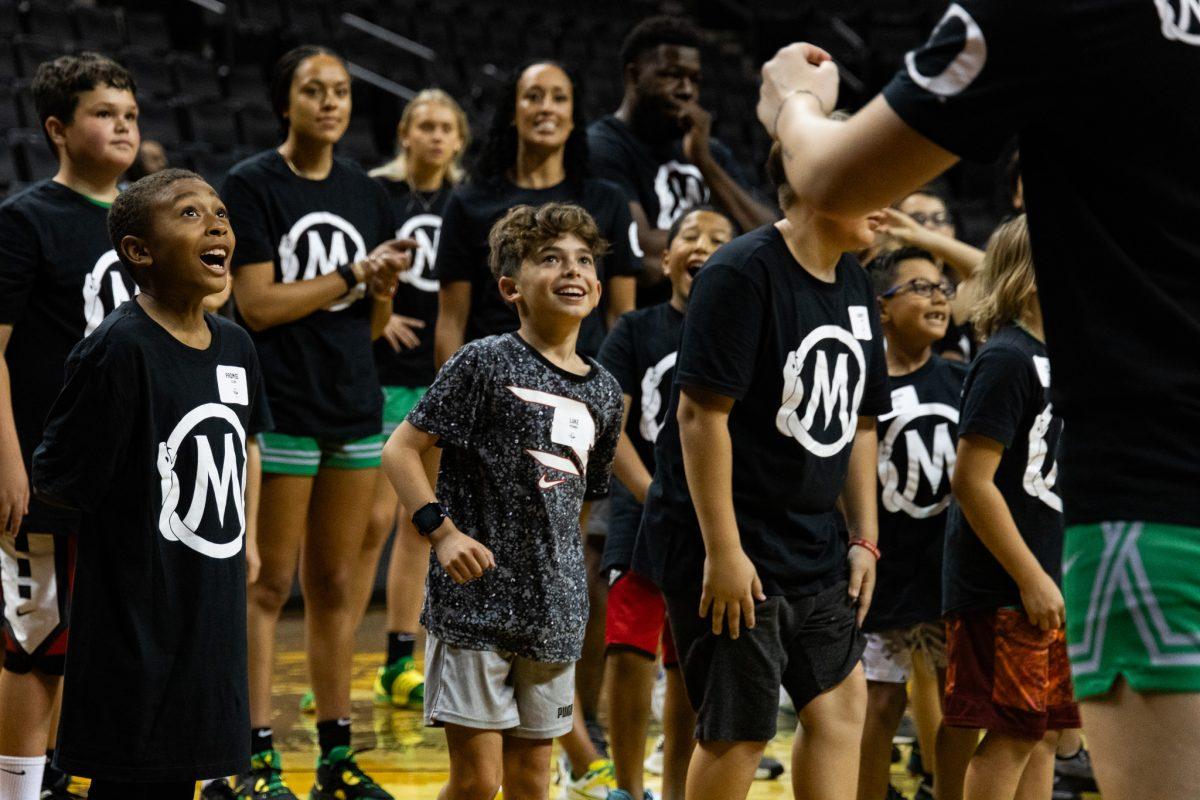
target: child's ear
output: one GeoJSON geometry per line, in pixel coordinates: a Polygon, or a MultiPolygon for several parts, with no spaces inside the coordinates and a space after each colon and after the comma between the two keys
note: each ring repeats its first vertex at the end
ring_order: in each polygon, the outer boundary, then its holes
{"type": "Polygon", "coordinates": [[[520,297],[519,289],[514,278],[507,276],[501,276],[498,281],[498,286],[502,297],[509,303],[515,303],[520,297]]]}
{"type": "Polygon", "coordinates": [[[132,235],[126,235],[121,240],[118,247],[120,257],[126,262],[142,268],[153,266],[153,259],[143,238],[132,235]]]}
{"type": "Polygon", "coordinates": [[[44,128],[47,134],[56,147],[61,146],[65,146],[65,129],[66,125],[56,116],[49,116],[44,123],[44,128]]]}
{"type": "Polygon", "coordinates": [[[877,298],[877,303],[881,324],[889,320],[890,316],[887,310],[888,306],[883,298],[877,298]]]}

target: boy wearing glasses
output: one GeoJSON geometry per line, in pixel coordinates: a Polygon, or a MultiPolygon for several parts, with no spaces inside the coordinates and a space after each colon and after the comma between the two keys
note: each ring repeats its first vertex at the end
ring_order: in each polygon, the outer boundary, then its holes
{"type": "MultiPolygon", "coordinates": [[[[911,246],[883,253],[868,268],[878,302],[882,329],[887,342],[886,361],[891,387],[892,411],[878,418],[878,508],[879,548],[889,556],[879,562],[874,599],[863,625],[867,641],[863,662],[868,683],[868,704],[860,762],[859,797],[883,797],[888,790],[891,744],[906,705],[906,689],[914,654],[922,650],[944,684],[946,632],[941,621],[941,563],[946,510],[951,499],[950,480],[955,461],[960,397],[966,366],[940,357],[931,348],[945,335],[956,293],[955,285],[944,277],[932,253],[911,246]]],[[[963,739],[972,733],[955,730],[939,734],[939,738],[963,739]]],[[[932,742],[926,742],[923,752],[933,753],[932,742]]],[[[968,748],[961,763],[971,756],[968,748]]]]}

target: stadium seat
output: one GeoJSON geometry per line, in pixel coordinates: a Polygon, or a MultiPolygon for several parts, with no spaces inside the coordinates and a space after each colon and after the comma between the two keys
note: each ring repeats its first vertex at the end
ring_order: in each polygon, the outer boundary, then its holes
{"type": "Polygon", "coordinates": [[[24,30],[30,34],[44,37],[59,42],[73,42],[76,38],[75,29],[72,23],[72,16],[68,11],[66,3],[50,2],[43,0],[36,0],[32,2],[25,2],[20,6],[24,30]]]}
{"type": "Polygon", "coordinates": [[[21,127],[23,123],[19,105],[19,95],[16,89],[9,83],[0,83],[0,130],[8,130],[21,127]]]}
{"type": "Polygon", "coordinates": [[[170,58],[171,69],[176,94],[197,97],[216,97],[221,95],[221,87],[214,64],[202,58],[184,54],[176,54],[170,58]]]}
{"type": "Polygon", "coordinates": [[[161,14],[147,13],[139,13],[126,15],[126,31],[128,40],[131,46],[157,53],[164,53],[170,49],[170,39],[168,27],[165,19],[161,14]]]}
{"type": "Polygon", "coordinates": [[[119,49],[126,42],[120,9],[80,4],[71,7],[77,32],[77,41],[81,47],[111,52],[119,49]]]}
{"type": "Polygon", "coordinates": [[[265,104],[248,104],[240,107],[236,113],[239,131],[239,141],[241,145],[257,150],[264,149],[277,145],[282,139],[279,124],[270,106],[265,104]]]}
{"type": "Polygon", "coordinates": [[[15,163],[19,180],[30,182],[52,177],[57,171],[58,167],[56,155],[50,151],[49,146],[39,129],[16,129],[8,133],[8,144],[14,150],[15,163]]]}
{"type": "Polygon", "coordinates": [[[209,98],[180,98],[177,102],[177,110],[180,116],[181,126],[185,141],[200,143],[219,151],[232,149],[238,142],[238,128],[234,109],[218,97],[209,98]]]}
{"type": "Polygon", "coordinates": [[[72,52],[73,48],[70,41],[57,41],[47,38],[23,34],[14,38],[12,47],[16,62],[17,74],[27,78],[32,78],[39,64],[65,54],[72,52]]]}
{"type": "Polygon", "coordinates": [[[116,60],[123,65],[133,74],[138,86],[139,94],[151,98],[166,98],[173,94],[174,86],[165,55],[140,47],[128,47],[116,56],[116,60]]]}
{"type": "Polygon", "coordinates": [[[161,143],[165,146],[173,146],[184,140],[175,107],[172,102],[162,99],[157,99],[146,102],[142,102],[139,106],[139,128],[142,139],[152,139],[161,143]]]}

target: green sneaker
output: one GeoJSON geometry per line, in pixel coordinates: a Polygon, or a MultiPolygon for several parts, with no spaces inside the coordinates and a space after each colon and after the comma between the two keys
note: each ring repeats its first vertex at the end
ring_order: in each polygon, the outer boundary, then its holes
{"type": "Polygon", "coordinates": [[[297,800],[296,796],[288,786],[282,775],[280,754],[275,750],[266,750],[252,755],[250,771],[236,778],[234,790],[239,800],[297,800]]]}
{"type": "Polygon", "coordinates": [[[299,704],[300,713],[312,715],[316,713],[315,695],[312,689],[307,689],[300,699],[299,704]]]}
{"type": "Polygon", "coordinates": [[[419,710],[423,709],[424,676],[417,668],[414,657],[406,656],[389,665],[379,668],[374,686],[375,701],[377,705],[390,705],[400,708],[419,710]]]}
{"type": "Polygon", "coordinates": [[[350,747],[340,746],[332,749],[327,756],[318,758],[314,785],[310,793],[310,800],[393,800],[392,796],[383,789],[358,766],[354,758],[355,753],[350,747]]]}

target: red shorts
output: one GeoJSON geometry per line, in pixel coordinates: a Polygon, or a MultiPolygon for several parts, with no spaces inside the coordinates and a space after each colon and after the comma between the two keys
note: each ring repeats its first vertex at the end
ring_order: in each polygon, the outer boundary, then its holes
{"type": "Polygon", "coordinates": [[[23,531],[15,537],[0,537],[0,580],[4,597],[4,668],[13,673],[24,674],[34,670],[46,675],[63,675],[68,636],[68,614],[75,559],[75,536],[44,533],[28,533],[23,531]]]}
{"type": "Polygon", "coordinates": [[[1074,698],[1064,630],[1045,631],[1032,624],[1022,609],[1001,608],[967,613],[953,617],[948,622],[946,693],[944,707],[944,722],[953,727],[980,728],[1027,740],[1040,740],[1048,730],[1060,730],[1081,727],[1079,710],[1074,698]]]}
{"type": "Polygon", "coordinates": [[[664,667],[674,667],[679,664],[666,615],[665,602],[661,593],[651,581],[633,572],[613,570],[615,577],[611,582],[608,595],[606,621],[606,648],[632,650],[653,659],[657,654],[661,638],[664,667]]]}

